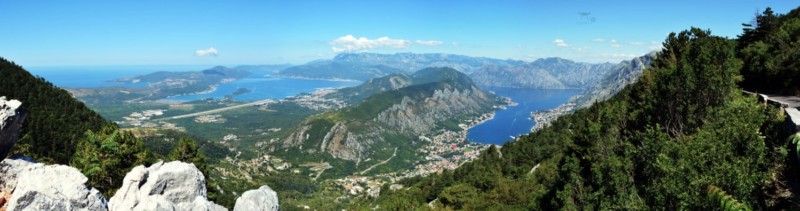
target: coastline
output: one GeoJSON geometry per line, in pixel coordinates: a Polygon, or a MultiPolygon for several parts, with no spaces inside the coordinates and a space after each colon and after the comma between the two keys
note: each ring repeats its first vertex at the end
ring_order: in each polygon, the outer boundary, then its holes
{"type": "Polygon", "coordinates": [[[503,145],[491,144],[486,144],[474,141],[468,140],[468,136],[469,130],[493,119],[494,119],[497,110],[504,110],[508,107],[512,107],[520,105],[518,102],[514,102],[511,98],[507,97],[503,97],[502,101],[507,104],[494,106],[494,110],[490,112],[484,114],[470,121],[470,124],[464,125],[463,130],[465,133],[464,141],[477,144],[484,145],[494,145],[500,147],[503,145]]]}
{"type": "Polygon", "coordinates": [[[336,78],[316,78],[300,76],[282,75],[276,75],[266,74],[265,77],[280,78],[290,79],[309,80],[329,81],[338,82],[364,82],[362,81],[352,79],[336,78]]]}

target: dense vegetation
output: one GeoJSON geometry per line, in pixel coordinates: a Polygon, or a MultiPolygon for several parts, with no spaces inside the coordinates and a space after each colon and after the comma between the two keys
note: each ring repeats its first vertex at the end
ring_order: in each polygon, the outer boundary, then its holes
{"type": "Polygon", "coordinates": [[[143,142],[135,137],[129,132],[121,131],[114,126],[106,126],[99,131],[95,132],[91,131],[87,131],[84,138],[79,142],[77,151],[74,155],[70,164],[81,171],[88,179],[88,183],[102,191],[106,197],[111,197],[122,184],[123,178],[130,170],[134,166],[146,164],[152,157],[146,149],[143,142]]]}
{"type": "Polygon", "coordinates": [[[66,91],[57,87],[40,77],[35,77],[21,67],[0,57],[0,96],[6,96],[10,99],[17,99],[23,102],[23,106],[29,113],[21,134],[21,139],[17,142],[15,153],[21,153],[41,162],[65,164],[69,164],[70,160],[75,152],[79,141],[87,130],[97,131],[112,124],[105,120],[99,115],[74,98],[66,91]]]}
{"type": "Polygon", "coordinates": [[[745,24],[744,33],[739,36],[737,50],[745,65],[742,69],[742,74],[745,78],[741,85],[747,90],[763,92],[796,95],[800,95],[800,47],[800,10],[794,10],[785,15],[775,14],[770,8],[755,18],[753,23],[745,24]]]}
{"type": "MultiPolygon", "coordinates": [[[[796,70],[789,61],[798,57],[784,54],[768,54],[777,58],[786,58],[785,63],[773,63],[772,69],[764,68],[766,64],[754,63],[745,50],[739,50],[742,42],[769,43],[759,38],[734,40],[711,35],[710,31],[693,28],[683,32],[670,34],[664,43],[664,48],[638,82],[627,87],[612,98],[558,119],[550,127],[523,137],[512,143],[506,143],[502,149],[490,148],[478,159],[450,172],[423,178],[413,178],[400,182],[408,187],[402,190],[390,192],[373,201],[363,202],[365,207],[399,210],[427,208],[430,202],[435,208],[481,210],[511,210],[522,209],[545,210],[564,209],[568,210],[621,209],[645,210],[654,207],[670,210],[682,209],[695,210],[745,207],[773,209],[800,209],[796,203],[796,177],[797,165],[794,153],[790,153],[787,131],[783,129],[784,115],[776,109],[757,103],[755,97],[743,96],[737,84],[743,80],[747,85],[765,83],[760,77],[770,78],[771,70],[796,70]]],[[[800,19],[787,17],[799,12],[793,10],[788,16],[780,16],[781,25],[760,24],[754,29],[745,29],[745,38],[755,31],[771,31],[767,27],[784,28],[791,39],[798,39],[800,27],[792,28],[800,19]]],[[[796,51],[797,46],[765,44],[776,52],[796,51]]],[[[775,89],[789,91],[793,86],[782,86],[775,89]]]]}

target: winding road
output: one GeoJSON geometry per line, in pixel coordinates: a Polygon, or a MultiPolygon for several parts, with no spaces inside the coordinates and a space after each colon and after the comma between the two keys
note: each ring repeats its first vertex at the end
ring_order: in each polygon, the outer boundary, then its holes
{"type": "Polygon", "coordinates": [[[374,169],[373,168],[386,163],[396,156],[397,148],[395,148],[393,155],[389,158],[370,167],[360,172],[359,174],[363,175],[364,174],[372,169],[374,169]]]}

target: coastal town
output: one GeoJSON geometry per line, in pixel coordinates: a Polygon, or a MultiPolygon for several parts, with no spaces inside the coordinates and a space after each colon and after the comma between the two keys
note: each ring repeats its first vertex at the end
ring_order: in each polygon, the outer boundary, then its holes
{"type": "Polygon", "coordinates": [[[531,112],[532,119],[536,121],[536,124],[531,128],[531,132],[535,132],[547,127],[560,116],[567,114],[575,110],[576,103],[566,103],[554,108],[549,110],[541,111],[535,111],[531,112]]]}

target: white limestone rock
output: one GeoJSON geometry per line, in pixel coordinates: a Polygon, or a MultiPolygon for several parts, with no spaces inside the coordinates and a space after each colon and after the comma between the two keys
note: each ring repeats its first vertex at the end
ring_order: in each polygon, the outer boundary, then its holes
{"type": "Polygon", "coordinates": [[[5,159],[0,164],[0,193],[11,193],[8,202],[3,206],[8,210],[106,210],[106,201],[98,190],[84,185],[89,180],[75,168],[62,165],[46,165],[23,159],[5,159]]]}
{"type": "Polygon", "coordinates": [[[0,129],[3,129],[6,123],[6,120],[16,115],[16,110],[20,107],[22,103],[20,101],[16,100],[9,100],[4,96],[0,96],[0,129]]]}
{"type": "Polygon", "coordinates": [[[279,210],[279,203],[277,193],[267,186],[265,185],[255,190],[250,190],[243,193],[242,196],[237,199],[233,211],[275,211],[279,210]]]}
{"type": "Polygon", "coordinates": [[[138,166],[132,169],[125,177],[123,181],[122,186],[109,201],[109,210],[206,210],[210,211],[223,210],[228,210],[221,206],[207,200],[207,191],[205,185],[205,179],[203,175],[194,165],[177,161],[167,163],[159,162],[148,167],[138,166]]]}

